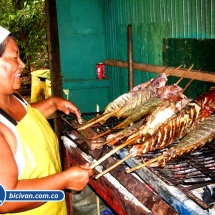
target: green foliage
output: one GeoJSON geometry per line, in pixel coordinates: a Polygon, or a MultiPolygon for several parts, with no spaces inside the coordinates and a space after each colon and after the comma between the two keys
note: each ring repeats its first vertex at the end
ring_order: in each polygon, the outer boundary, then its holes
{"type": "Polygon", "coordinates": [[[15,34],[20,49],[20,53],[21,57],[26,64],[26,68],[30,71],[41,69],[48,68],[48,55],[47,48],[46,25],[46,21],[45,10],[44,6],[45,4],[44,0],[1,0],[0,5],[0,25],[6,28],[15,34]]]}

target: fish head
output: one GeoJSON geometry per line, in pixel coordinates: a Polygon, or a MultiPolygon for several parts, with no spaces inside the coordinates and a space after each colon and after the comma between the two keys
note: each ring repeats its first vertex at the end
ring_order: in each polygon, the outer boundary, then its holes
{"type": "Polygon", "coordinates": [[[212,112],[215,112],[215,88],[211,88],[209,91],[205,92],[199,96],[199,97],[194,100],[196,104],[197,103],[201,108],[202,110],[202,114],[204,111],[204,114],[208,113],[209,116],[212,112]]]}
{"type": "Polygon", "coordinates": [[[138,85],[133,88],[132,89],[130,92],[138,92],[142,90],[148,86],[154,79],[153,77],[152,79],[146,82],[142,83],[138,85]]]}
{"type": "Polygon", "coordinates": [[[176,96],[183,91],[183,89],[177,85],[176,84],[172,84],[174,85],[164,86],[162,87],[157,89],[157,95],[162,98],[169,98],[173,96],[176,96]]]}
{"type": "Polygon", "coordinates": [[[165,86],[166,82],[167,82],[167,78],[165,74],[166,73],[161,73],[160,75],[153,79],[153,80],[150,85],[151,85],[151,87],[155,89],[156,88],[160,88],[164,86],[165,86]]]}

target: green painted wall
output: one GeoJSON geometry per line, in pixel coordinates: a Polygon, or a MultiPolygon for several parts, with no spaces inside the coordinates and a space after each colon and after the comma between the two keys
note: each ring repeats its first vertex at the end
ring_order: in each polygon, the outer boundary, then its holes
{"type": "MultiPolygon", "coordinates": [[[[106,66],[106,77],[109,79],[102,82],[95,81],[95,64],[106,59],[122,60],[127,61],[127,26],[131,23],[133,34],[133,56],[135,62],[163,65],[163,53],[164,39],[180,38],[207,39],[215,39],[215,0],[129,0],[57,0],[57,10],[60,41],[61,64],[63,76],[63,85],[71,88],[69,98],[79,104],[82,110],[91,111],[95,108],[95,103],[101,101],[101,110],[111,101],[118,96],[128,91],[128,74],[127,69],[106,66]],[[79,91],[73,92],[72,87],[78,87],[78,79],[83,79],[84,82],[88,83],[90,90],[85,89],[83,93],[80,85],[79,91]],[[81,102],[77,101],[80,94],[81,102]],[[100,88],[104,84],[105,88],[100,88]],[[99,85],[95,86],[97,82],[99,85]]],[[[135,85],[149,80],[157,74],[138,71],[134,71],[134,79],[135,85]]],[[[187,91],[187,96],[192,97],[196,96],[196,92],[200,93],[206,89],[208,84],[203,82],[202,84],[192,84],[187,91]]],[[[173,60],[174,54],[170,60],[173,66],[178,66],[178,61],[173,60]]],[[[188,68],[190,65],[183,64],[183,68],[188,68]]],[[[210,67],[205,69],[210,71],[210,67]]]]}
{"type": "Polygon", "coordinates": [[[72,0],[57,0],[57,12],[58,20],[59,36],[61,60],[61,64],[63,75],[63,80],[78,79],[95,79],[95,64],[98,62],[103,62],[105,58],[105,47],[104,34],[103,15],[104,7],[102,1],[96,0],[72,0]]]}
{"type": "Polygon", "coordinates": [[[104,5],[103,1],[95,0],[73,0],[75,1],[67,0],[57,0],[57,11],[59,35],[60,51],[61,69],[63,77],[63,89],[70,93],[68,96],[64,96],[73,101],[81,110],[83,112],[96,111],[96,105],[99,105],[101,111],[105,108],[109,93],[110,84],[110,80],[96,80],[96,71],[95,67],[97,62],[104,62],[105,58],[105,47],[104,18],[103,14],[104,10],[104,5]]]}

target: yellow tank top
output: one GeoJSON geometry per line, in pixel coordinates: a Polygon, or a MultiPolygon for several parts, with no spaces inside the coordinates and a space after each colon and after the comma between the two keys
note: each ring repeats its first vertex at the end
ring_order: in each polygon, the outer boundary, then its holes
{"type": "MultiPolygon", "coordinates": [[[[38,110],[33,108],[29,105],[27,105],[27,113],[25,116],[15,127],[19,135],[21,140],[23,153],[26,160],[24,169],[19,178],[20,179],[29,179],[38,178],[50,175],[61,171],[61,166],[59,152],[59,147],[57,138],[51,127],[48,122],[38,110]]],[[[67,215],[65,200],[58,202],[48,202],[37,208],[27,211],[18,213],[14,213],[14,215],[63,215],[67,215]]],[[[13,214],[12,212],[8,214],[13,214]]]]}

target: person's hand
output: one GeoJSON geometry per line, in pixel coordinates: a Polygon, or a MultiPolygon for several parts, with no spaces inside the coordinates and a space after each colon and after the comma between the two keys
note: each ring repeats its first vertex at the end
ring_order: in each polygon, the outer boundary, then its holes
{"type": "Polygon", "coordinates": [[[80,111],[72,102],[61,98],[55,97],[54,100],[55,105],[58,111],[59,110],[63,112],[68,115],[68,114],[72,113],[71,112],[75,114],[77,118],[79,124],[82,124],[82,120],[80,111]]]}
{"type": "Polygon", "coordinates": [[[76,166],[72,167],[66,170],[65,171],[68,183],[66,189],[70,189],[75,191],[79,191],[83,190],[85,186],[86,186],[89,181],[90,176],[94,175],[93,174],[93,170],[89,168],[89,164],[84,164],[86,165],[76,166]]]}

